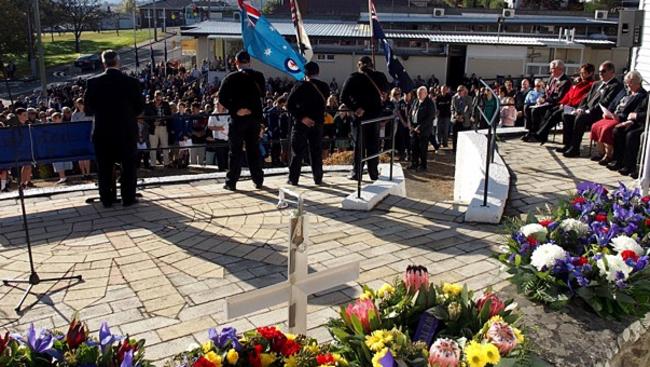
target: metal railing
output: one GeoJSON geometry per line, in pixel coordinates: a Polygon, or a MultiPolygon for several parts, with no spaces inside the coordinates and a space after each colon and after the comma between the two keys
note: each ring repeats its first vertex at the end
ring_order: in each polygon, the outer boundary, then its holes
{"type": "MultiPolygon", "coordinates": [[[[390,152],[390,161],[389,180],[392,181],[393,177],[393,168],[395,148],[395,140],[397,125],[396,115],[394,113],[390,115],[362,121],[358,125],[356,133],[355,152],[355,157],[357,169],[356,173],[357,179],[357,197],[361,199],[361,186],[363,169],[364,163],[370,160],[381,157],[381,155],[390,152]],[[382,150],[372,156],[364,157],[363,132],[365,126],[392,120],[391,139],[391,149],[387,150],[382,150]]],[[[381,139],[377,139],[379,143],[381,139]]]]}
{"type": "Polygon", "coordinates": [[[492,93],[493,97],[496,101],[496,108],[491,118],[489,120],[482,109],[477,107],[477,109],[488,125],[488,132],[486,145],[487,147],[485,167],[484,189],[483,202],[483,207],[487,207],[489,182],[489,172],[491,163],[493,163],[496,149],[496,127],[495,120],[499,114],[501,105],[497,94],[492,89],[483,79],[478,79],[484,86],[487,89],[492,93]]]}

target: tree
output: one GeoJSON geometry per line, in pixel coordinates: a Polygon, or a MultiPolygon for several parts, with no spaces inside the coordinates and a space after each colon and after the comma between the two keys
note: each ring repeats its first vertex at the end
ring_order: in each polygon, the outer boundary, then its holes
{"type": "Polygon", "coordinates": [[[0,12],[3,16],[3,20],[0,23],[0,33],[3,37],[0,37],[0,66],[9,60],[10,55],[18,56],[24,54],[28,49],[26,22],[25,21],[27,14],[27,9],[25,5],[22,1],[14,0],[0,0],[0,12]]]}
{"type": "Polygon", "coordinates": [[[136,9],[136,1],[134,0],[122,0],[121,5],[121,9],[123,13],[127,13],[130,14],[136,9]]]}
{"type": "Polygon", "coordinates": [[[82,32],[89,30],[96,27],[98,22],[101,17],[102,13],[99,0],[51,0],[53,4],[57,6],[64,15],[62,26],[72,32],[75,38],[75,50],[78,54],[80,51],[80,39],[82,32]]]}

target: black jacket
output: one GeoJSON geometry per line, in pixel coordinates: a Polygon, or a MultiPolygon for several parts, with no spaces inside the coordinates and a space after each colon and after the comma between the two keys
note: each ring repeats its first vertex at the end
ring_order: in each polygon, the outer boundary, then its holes
{"type": "MultiPolygon", "coordinates": [[[[171,125],[171,119],[155,119],[152,117],[159,117],[158,108],[155,104],[155,102],[151,102],[145,106],[144,111],[145,116],[150,118],[146,119],[149,129],[149,134],[153,135],[155,131],[156,121],[159,126],[167,126],[171,125]]],[[[168,103],[164,101],[161,101],[162,116],[171,117],[172,114],[171,109],[168,103]]]]}
{"type": "Polygon", "coordinates": [[[413,128],[419,128],[420,135],[425,136],[430,136],[433,130],[433,121],[434,121],[436,112],[434,103],[431,99],[427,97],[422,103],[417,99],[413,102],[413,106],[411,112],[411,124],[413,128]]]}
{"type": "Polygon", "coordinates": [[[551,84],[553,80],[552,76],[547,80],[546,84],[547,90],[545,98],[546,102],[552,105],[557,105],[559,102],[570,89],[572,85],[572,82],[568,76],[565,74],[560,77],[560,78],[554,87],[553,91],[551,91],[551,84]]]}
{"type": "MultiPolygon", "coordinates": [[[[647,99],[647,92],[642,88],[634,95],[628,94],[621,99],[616,109],[613,113],[617,115],[619,122],[626,122],[629,114],[636,111],[639,106],[643,104],[643,101],[647,99]]],[[[638,111],[636,120],[640,119],[638,111]]],[[[646,111],[643,111],[643,116],[646,116],[646,111]]],[[[645,123],[645,118],[643,118],[643,122],[645,123]]]]}
{"type": "Polygon", "coordinates": [[[366,112],[362,117],[363,120],[374,118],[381,114],[383,107],[382,103],[381,92],[386,93],[389,86],[387,78],[383,73],[368,69],[363,72],[353,72],[344,83],[341,93],[341,100],[347,107],[353,111],[361,108],[366,112]]]}
{"type": "Polygon", "coordinates": [[[229,112],[234,121],[239,118],[236,114],[239,109],[246,108],[252,111],[252,117],[259,120],[261,122],[263,118],[263,113],[262,98],[264,97],[265,83],[265,78],[262,73],[251,69],[244,69],[229,73],[222,82],[219,92],[219,101],[229,112]]]}
{"type": "Polygon", "coordinates": [[[612,78],[605,86],[603,81],[594,82],[589,92],[583,100],[578,108],[586,111],[590,111],[590,113],[594,113],[598,116],[602,116],[602,111],[599,106],[600,104],[612,111],[614,111],[620,99],[624,86],[617,78],[612,78]]]}
{"type": "Polygon", "coordinates": [[[326,83],[316,79],[312,79],[309,81],[300,81],[295,84],[288,98],[287,108],[298,124],[304,117],[308,117],[313,120],[318,124],[324,123],[324,118],[326,99],[330,91],[329,87],[326,83]]]}
{"type": "Polygon", "coordinates": [[[96,143],[103,143],[122,146],[135,149],[138,135],[138,128],[136,117],[142,113],[145,103],[138,80],[125,75],[119,70],[110,68],[98,76],[88,79],[84,98],[86,115],[95,117],[95,123],[93,139],[96,143]]]}

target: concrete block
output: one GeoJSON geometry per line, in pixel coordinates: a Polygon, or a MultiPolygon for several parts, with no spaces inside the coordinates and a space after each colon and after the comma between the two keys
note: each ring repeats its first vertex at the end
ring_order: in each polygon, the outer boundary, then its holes
{"type": "Polygon", "coordinates": [[[358,197],[356,191],[348,195],[342,202],[342,209],[346,210],[369,211],[371,210],[389,195],[393,195],[402,197],[406,196],[406,190],[404,176],[402,168],[400,164],[393,164],[393,181],[389,180],[389,176],[390,164],[379,164],[380,178],[371,184],[363,186],[361,192],[361,197],[358,197]]]}

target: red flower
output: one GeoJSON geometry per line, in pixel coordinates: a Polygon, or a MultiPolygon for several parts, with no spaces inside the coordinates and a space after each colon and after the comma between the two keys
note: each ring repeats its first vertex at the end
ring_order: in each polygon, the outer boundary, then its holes
{"type": "Polygon", "coordinates": [[[648,204],[650,201],[650,196],[645,196],[641,198],[641,200],[644,204],[648,204]]]}
{"type": "Polygon", "coordinates": [[[78,320],[77,316],[75,316],[69,326],[68,331],[66,335],[66,342],[71,349],[75,349],[87,339],[87,334],[86,330],[85,325],[78,320]]]}
{"type": "Polygon", "coordinates": [[[8,331],[3,338],[0,334],[0,357],[4,352],[5,350],[11,339],[11,338],[8,331]]]}
{"type": "Polygon", "coordinates": [[[623,259],[623,260],[627,262],[630,258],[631,259],[635,262],[637,262],[639,258],[639,256],[632,250],[625,250],[621,252],[621,256],[623,259]]]}
{"type": "Polygon", "coordinates": [[[261,353],[263,349],[262,345],[256,344],[251,352],[248,356],[248,360],[249,364],[253,367],[261,367],[261,353]]]}
{"type": "Polygon", "coordinates": [[[603,213],[600,213],[595,216],[595,221],[599,222],[603,222],[607,221],[607,215],[603,213]]]}
{"type": "Polygon", "coordinates": [[[527,237],[527,241],[530,245],[534,247],[534,246],[538,245],[539,242],[538,241],[533,235],[531,235],[527,237]]]}
{"type": "Polygon", "coordinates": [[[335,360],[331,353],[327,353],[329,354],[321,354],[317,355],[316,360],[318,365],[325,365],[329,364],[333,365],[335,364],[335,360]]]}
{"type": "Polygon", "coordinates": [[[215,367],[215,365],[204,357],[202,355],[198,360],[194,362],[193,367],[215,367]]]}
{"type": "Polygon", "coordinates": [[[492,293],[484,293],[476,302],[476,306],[479,314],[489,299],[490,302],[490,311],[489,316],[492,317],[497,315],[505,309],[505,304],[500,300],[496,294],[492,293]]]}
{"type": "Polygon", "coordinates": [[[584,204],[586,203],[586,199],[583,197],[579,196],[575,198],[574,198],[572,202],[573,205],[580,204],[584,204]]]}
{"type": "Polygon", "coordinates": [[[644,223],[646,227],[650,227],[650,218],[646,218],[648,219],[645,219],[644,223]]]}
{"type": "Polygon", "coordinates": [[[573,261],[573,265],[576,266],[583,266],[587,264],[588,263],[588,259],[586,257],[582,256],[582,257],[577,258],[573,261]]]}
{"type": "Polygon", "coordinates": [[[548,227],[554,221],[551,219],[543,219],[539,221],[539,224],[545,227],[548,227]]]}
{"type": "Polygon", "coordinates": [[[270,341],[271,346],[271,350],[272,350],[277,353],[281,353],[288,339],[287,338],[284,334],[280,333],[275,335],[274,335],[272,339],[270,341]]]}
{"type": "Polygon", "coordinates": [[[131,344],[127,337],[125,338],[123,342],[119,347],[117,352],[118,360],[120,363],[124,360],[124,356],[127,352],[131,350],[135,353],[138,349],[138,348],[137,344],[131,344]]]}
{"type": "Polygon", "coordinates": [[[269,327],[258,327],[257,330],[260,335],[265,339],[269,340],[269,341],[276,337],[278,335],[282,335],[282,334],[276,327],[272,326],[267,326],[269,327]]]}
{"type": "Polygon", "coordinates": [[[296,354],[301,351],[301,345],[294,340],[287,340],[283,347],[281,351],[281,354],[286,357],[289,357],[296,354]]]}

